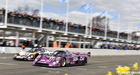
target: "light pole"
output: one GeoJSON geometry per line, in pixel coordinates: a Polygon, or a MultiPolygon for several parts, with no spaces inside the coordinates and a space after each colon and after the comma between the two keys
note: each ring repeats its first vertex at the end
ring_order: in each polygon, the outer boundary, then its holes
{"type": "Polygon", "coordinates": [[[7,24],[8,12],[8,0],[6,0],[5,11],[5,19],[4,24],[7,28],[7,24]]]}
{"type": "Polygon", "coordinates": [[[42,32],[42,28],[43,20],[43,12],[44,0],[41,0],[41,15],[40,24],[40,28],[39,32],[42,32]]]}
{"type": "Polygon", "coordinates": [[[120,28],[120,13],[118,16],[118,26],[117,30],[118,28],[117,36],[117,40],[119,40],[120,34],[119,32],[120,28]]]}

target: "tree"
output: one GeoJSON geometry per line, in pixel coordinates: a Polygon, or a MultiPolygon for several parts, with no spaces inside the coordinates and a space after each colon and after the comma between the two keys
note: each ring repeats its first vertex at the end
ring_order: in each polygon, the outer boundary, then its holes
{"type": "Polygon", "coordinates": [[[27,5],[26,4],[23,8],[25,12],[27,12],[31,10],[31,8],[27,5]]]}
{"type": "Polygon", "coordinates": [[[22,7],[19,6],[16,11],[21,12],[22,12],[22,7]]]}
{"type": "Polygon", "coordinates": [[[29,11],[31,15],[37,16],[39,13],[39,9],[35,9],[29,6],[30,5],[26,5],[22,7],[18,6],[20,7],[16,7],[18,8],[14,10],[18,12],[28,12],[29,14],[29,11]]]}
{"type": "Polygon", "coordinates": [[[39,10],[37,9],[33,9],[32,11],[32,15],[37,16],[39,14],[39,10]]]}

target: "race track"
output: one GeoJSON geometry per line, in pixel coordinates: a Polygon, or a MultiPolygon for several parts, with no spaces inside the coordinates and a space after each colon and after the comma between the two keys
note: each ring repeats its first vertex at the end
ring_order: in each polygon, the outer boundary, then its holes
{"type": "Polygon", "coordinates": [[[111,71],[115,73],[115,69],[118,65],[127,66],[131,66],[136,62],[140,62],[140,56],[94,56],[89,58],[88,60],[88,64],[84,66],[75,66],[65,67],[53,68],[37,66],[32,66],[32,61],[17,61],[12,59],[12,58],[14,54],[0,54],[0,75],[66,75],[64,74],[68,73],[68,75],[107,75],[105,74],[109,71],[111,71]]]}

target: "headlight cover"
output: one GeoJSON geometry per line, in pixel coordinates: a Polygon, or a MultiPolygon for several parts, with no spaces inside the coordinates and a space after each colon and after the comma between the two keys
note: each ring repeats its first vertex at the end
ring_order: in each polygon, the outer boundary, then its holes
{"type": "Polygon", "coordinates": [[[30,54],[25,54],[26,56],[30,56],[30,54]]]}
{"type": "Polygon", "coordinates": [[[31,58],[34,58],[34,55],[30,55],[31,58]]]}
{"type": "Polygon", "coordinates": [[[58,64],[55,62],[53,62],[53,64],[58,64]]]}
{"type": "Polygon", "coordinates": [[[55,60],[55,57],[50,57],[50,60],[55,60]]]}

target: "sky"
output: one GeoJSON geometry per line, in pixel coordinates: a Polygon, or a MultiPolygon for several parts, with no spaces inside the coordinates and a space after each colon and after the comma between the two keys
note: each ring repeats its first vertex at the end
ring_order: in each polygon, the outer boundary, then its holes
{"type": "MultiPolygon", "coordinates": [[[[94,4],[93,5],[92,14],[90,11],[88,14],[88,21],[91,21],[91,18],[99,15],[101,13],[99,12],[108,11],[108,15],[106,15],[110,18],[110,22],[109,25],[111,30],[115,30],[122,31],[126,32],[139,31],[140,29],[138,25],[140,22],[140,0],[70,0],[69,7],[69,21],[74,23],[83,24],[81,25],[86,25],[86,15],[87,15],[86,11],[78,9],[82,6],[82,5],[90,3],[94,4]],[[112,20],[113,16],[118,16],[116,15],[120,14],[120,25],[118,22],[118,18],[114,19],[113,18],[112,20]],[[119,28],[117,27],[120,26],[119,28]]],[[[57,1],[59,0],[44,0],[43,13],[44,16],[49,18],[62,20],[66,20],[66,7],[67,3],[61,3],[57,1]]],[[[40,11],[41,5],[41,0],[9,0],[8,3],[8,10],[12,11],[18,8],[19,7],[23,7],[27,6],[31,8],[32,9],[39,9],[40,11]]],[[[0,6],[1,8],[5,7],[6,2],[5,1],[7,0],[0,0],[0,6]]]]}

